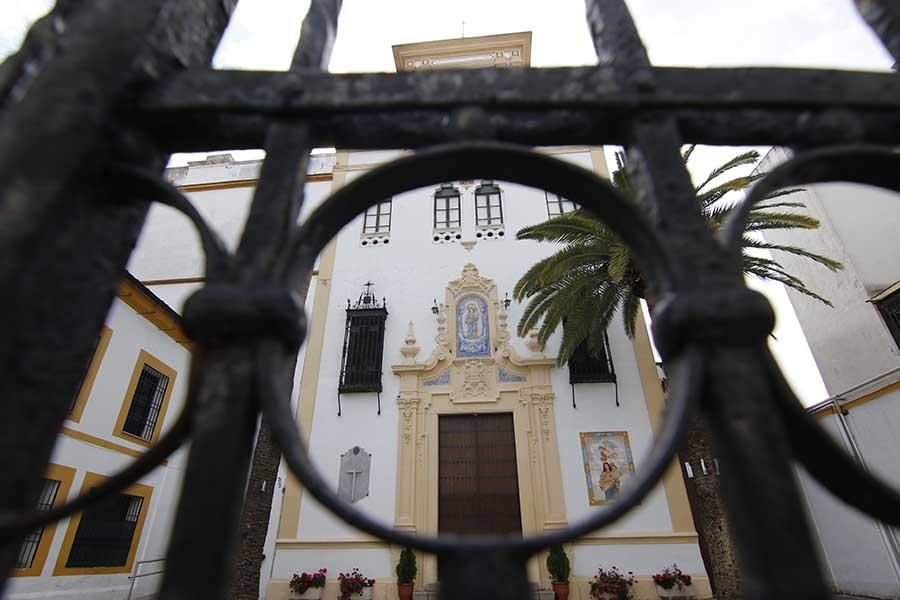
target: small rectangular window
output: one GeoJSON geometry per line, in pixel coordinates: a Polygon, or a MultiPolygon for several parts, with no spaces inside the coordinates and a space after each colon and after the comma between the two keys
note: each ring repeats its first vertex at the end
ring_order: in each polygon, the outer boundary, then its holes
{"type": "Polygon", "coordinates": [[[554,218],[572,212],[577,208],[575,203],[560,196],[549,192],[545,192],[546,201],[549,218],[554,218]]]}
{"type": "Polygon", "coordinates": [[[144,501],[143,497],[126,494],[121,494],[115,497],[88,507],[82,515],[65,566],[66,568],[83,567],[123,567],[127,564],[136,528],[144,501]]]}
{"type": "Polygon", "coordinates": [[[434,229],[444,229],[459,228],[461,224],[460,217],[460,195],[458,190],[450,184],[444,184],[435,192],[434,199],[434,229]]]}
{"type": "MultiPolygon", "coordinates": [[[[21,569],[30,569],[33,565],[43,536],[45,531],[45,527],[40,527],[27,534],[20,547],[14,568],[21,569]]],[[[54,506],[61,482],[54,479],[44,479],[44,486],[36,507],[37,511],[47,512],[54,506]]]]}
{"type": "Polygon", "coordinates": [[[900,347],[900,291],[896,291],[880,300],[873,302],[881,315],[889,331],[898,347],[900,347]]]}
{"type": "Polygon", "coordinates": [[[364,234],[389,233],[391,225],[392,200],[380,203],[367,209],[365,214],[363,232],[364,234]]]}
{"type": "Polygon", "coordinates": [[[149,365],[144,363],[122,430],[148,441],[152,439],[169,382],[169,378],[149,365]]]}
{"type": "Polygon", "coordinates": [[[480,226],[503,225],[503,216],[501,196],[501,191],[499,187],[490,182],[486,182],[476,188],[475,192],[476,214],[476,225],[480,226]]]}

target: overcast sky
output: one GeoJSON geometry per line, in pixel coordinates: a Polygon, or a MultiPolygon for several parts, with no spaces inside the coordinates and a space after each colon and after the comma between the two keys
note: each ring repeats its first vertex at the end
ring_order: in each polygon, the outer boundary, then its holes
{"type": "MultiPolygon", "coordinates": [[[[862,23],[849,0],[627,0],[654,64],[680,66],[793,66],[888,70],[892,62],[870,30],[862,23]]],[[[532,66],[593,65],[596,61],[585,20],[583,0],[345,0],[330,68],[334,72],[394,71],[391,45],[403,43],[521,31],[533,31],[532,66]]],[[[309,2],[299,0],[241,0],[214,60],[216,68],[286,70],[309,2]]],[[[782,286],[766,285],[761,288],[772,300],[779,318],[773,350],[804,403],[811,404],[826,398],[826,392],[782,286]]],[[[0,21],[0,58],[15,50],[30,23],[48,10],[52,3],[47,0],[6,1],[0,21]]],[[[738,150],[731,148],[698,149],[692,160],[691,173],[703,173],[738,150]]],[[[172,164],[184,164],[191,155],[175,155],[172,164]]],[[[235,153],[242,159],[261,155],[258,151],[235,153]]]]}

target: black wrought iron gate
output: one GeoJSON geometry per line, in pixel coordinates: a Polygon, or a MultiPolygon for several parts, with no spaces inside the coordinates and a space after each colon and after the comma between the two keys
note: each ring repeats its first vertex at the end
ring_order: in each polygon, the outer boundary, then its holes
{"type": "MultiPolygon", "coordinates": [[[[738,243],[746,210],[714,238],[700,216],[679,152],[682,143],[787,145],[802,151],[754,187],[746,207],[773,188],[829,180],[855,181],[900,190],[900,161],[892,148],[900,144],[900,76],[819,70],[658,68],[651,65],[623,0],[587,0],[587,17],[601,63],[595,67],[334,75],[323,72],[336,32],[340,0],[313,0],[289,73],[213,71],[210,62],[235,0],[60,0],[55,10],[33,27],[21,50],[0,67],[0,347],[2,415],[0,419],[0,573],[7,574],[23,532],[63,517],[137,480],[188,439],[192,448],[171,541],[161,598],[169,599],[225,596],[254,429],[260,412],[266,415],[289,466],[312,494],[351,524],[391,542],[442,555],[442,594],[448,598],[522,598],[529,594],[524,566],[527,556],[610,523],[641,500],[671,461],[690,411],[701,410],[712,429],[748,598],[827,598],[790,463],[798,460],[833,493],[876,518],[900,527],[899,494],[863,471],[805,415],[764,345],[774,318],[767,300],[743,286],[738,243]],[[381,198],[426,184],[483,177],[508,180],[556,192],[598,214],[630,244],[658,303],[653,331],[668,368],[671,385],[664,426],[635,484],[623,492],[621,501],[568,529],[528,539],[426,539],[395,531],[343,505],[311,466],[290,413],[286,373],[306,334],[301,302],[290,291],[310,273],[317,253],[341,227],[381,198]],[[91,492],[48,514],[33,515],[45,468],[71,396],[151,201],[170,204],[193,220],[207,256],[207,284],[185,306],[184,322],[196,344],[188,401],[175,426],[144,456],[91,492]],[[169,152],[263,146],[267,153],[239,250],[228,252],[187,199],[159,178],[169,152]],[[300,228],[296,227],[309,151],[314,146],[417,149],[416,153],[369,172],[335,193],[300,228]],[[623,144],[642,206],[627,202],[607,183],[584,171],[531,151],[529,145],[623,144]]],[[[857,8],[896,60],[900,58],[900,4],[892,0],[856,0],[857,8]]]]}

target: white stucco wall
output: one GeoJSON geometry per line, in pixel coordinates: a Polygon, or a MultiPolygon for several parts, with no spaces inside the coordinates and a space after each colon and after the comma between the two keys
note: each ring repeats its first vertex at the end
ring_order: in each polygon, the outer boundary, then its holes
{"type": "MultiPolygon", "coordinates": [[[[144,447],[113,436],[112,432],[140,351],[145,350],[176,371],[177,375],[162,429],[167,430],[176,419],[182,408],[187,382],[189,352],[159,330],[124,303],[116,298],[105,323],[113,332],[79,423],[67,421],[65,427],[135,450],[144,451],[144,447]]],[[[57,526],[41,576],[13,578],[7,593],[9,598],[82,598],[120,600],[126,596],[129,585],[128,574],[52,576],[70,520],[65,518],[57,526]]],[[[172,513],[184,467],[185,453],[183,448],[169,458],[166,464],[141,479],[139,483],[152,487],[153,491],[136,557],[137,561],[162,558],[171,526],[172,513]]],[[[86,473],[112,475],[134,460],[131,456],[62,434],[58,439],[50,462],[77,469],[68,497],[72,499],[79,493],[86,473]]],[[[148,593],[159,584],[159,576],[140,579],[136,589],[136,599],[148,593]]],[[[158,563],[142,570],[158,570],[158,563]]]]}
{"type": "MultiPolygon", "coordinates": [[[[772,242],[793,244],[843,262],[844,270],[834,273],[808,260],[780,252],[772,254],[790,273],[799,277],[812,289],[832,302],[833,308],[789,289],[788,293],[829,394],[837,394],[900,365],[900,353],[874,306],[866,300],[900,279],[900,241],[896,233],[900,228],[900,197],[895,193],[868,186],[842,183],[807,185],[804,191],[786,198],[803,202],[807,208],[803,212],[821,220],[821,229],[813,231],[766,231],[765,238],[772,242]]],[[[761,170],[769,170],[788,157],[783,149],[773,149],[761,163],[761,170]]]]}
{"type": "MultiPolygon", "coordinates": [[[[309,451],[327,480],[337,487],[340,454],[358,444],[373,454],[370,495],[354,505],[391,526],[394,521],[398,424],[396,401],[399,379],[391,373],[390,365],[398,363],[409,320],[413,321],[421,350],[419,358],[430,355],[437,326],[430,310],[433,299],[443,300],[447,282],[458,278],[465,263],[473,262],[484,277],[494,279],[501,299],[530,265],[553,251],[550,245],[514,240],[517,229],[548,219],[544,192],[502,182],[505,238],[480,241],[469,251],[457,243],[442,244],[432,242],[433,186],[394,197],[390,245],[360,246],[361,218],[356,219],[339,234],[309,451]],[[376,394],[345,394],[342,398],[342,416],[337,417],[337,395],[347,299],[355,300],[366,281],[374,281],[377,297],[386,297],[389,315],[386,326],[383,369],[382,415],[376,415],[376,394]]],[[[555,413],[567,514],[570,523],[599,508],[589,507],[578,432],[627,430],[638,470],[651,442],[651,430],[637,371],[633,347],[618,319],[610,329],[610,343],[619,383],[620,407],[616,407],[612,384],[577,385],[577,409],[573,409],[567,370],[558,369],[551,378],[556,398],[555,413]]],[[[592,575],[600,563],[609,565],[614,553],[618,565],[646,575],[676,561],[690,572],[704,572],[696,544],[660,544],[629,547],[627,555],[620,552],[625,546],[578,547],[575,556],[575,574],[592,575]]],[[[307,541],[340,541],[365,539],[304,494],[296,539],[307,541]]],[[[663,490],[658,487],[642,504],[608,531],[635,533],[671,532],[671,521],[663,490]]],[[[292,573],[328,566],[329,572],[340,569],[344,560],[320,550],[279,549],[271,572],[274,579],[288,579],[292,573]]],[[[378,579],[393,576],[388,550],[373,549],[345,551],[367,575],[378,579]]],[[[474,185],[461,190],[463,240],[475,240],[474,185]]],[[[390,158],[391,152],[351,153],[350,165],[369,165],[390,158]]],[[[559,157],[591,169],[590,155],[584,151],[559,157]]],[[[509,310],[511,331],[521,316],[523,307],[514,301],[509,310]]],[[[550,340],[546,353],[553,356],[559,345],[559,335],[550,340]]],[[[516,335],[511,342],[522,355],[530,354],[516,335]]],[[[348,179],[358,176],[359,171],[350,171],[348,179]]]]}
{"type": "MultiPolygon", "coordinates": [[[[811,517],[820,541],[821,550],[837,588],[846,592],[894,598],[900,596],[900,575],[891,563],[891,552],[885,544],[885,532],[880,530],[873,519],[840,501],[803,471],[801,478],[811,517]]],[[[900,391],[895,391],[871,401],[851,407],[845,419],[865,461],[866,466],[896,489],[900,488],[900,464],[897,460],[897,450],[900,445],[900,391]]],[[[849,451],[849,446],[835,415],[819,417],[819,424],[849,451]]],[[[900,534],[895,530],[894,537],[900,534]]]]}
{"type": "MultiPolygon", "coordinates": [[[[895,193],[868,186],[843,183],[814,184],[786,199],[804,202],[807,213],[821,221],[819,231],[765,232],[768,241],[797,245],[843,262],[844,269],[835,274],[806,260],[776,251],[773,256],[791,273],[800,277],[809,287],[834,303],[834,309],[789,289],[788,294],[829,394],[850,401],[900,381],[900,374],[883,375],[900,366],[900,352],[870,298],[900,279],[900,242],[896,234],[900,225],[900,197],[895,193]],[[874,377],[877,381],[856,390],[849,391],[874,377]]],[[[846,506],[805,473],[801,472],[801,482],[826,564],[837,588],[846,592],[889,597],[900,596],[900,580],[878,527],[871,518],[846,506]]],[[[900,428],[900,392],[894,391],[850,408],[847,420],[867,467],[900,489],[900,428]]],[[[820,425],[849,449],[834,415],[819,418],[820,425]]],[[[769,170],[789,157],[783,149],[773,149],[760,165],[763,170],[769,170]]]]}

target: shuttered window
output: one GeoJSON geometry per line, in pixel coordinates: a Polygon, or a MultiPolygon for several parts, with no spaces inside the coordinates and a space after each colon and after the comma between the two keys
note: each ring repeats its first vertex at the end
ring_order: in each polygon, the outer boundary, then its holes
{"type": "Polygon", "coordinates": [[[386,308],[369,308],[355,309],[347,308],[347,316],[339,393],[356,392],[382,392],[382,362],[385,325],[387,314],[386,308]]]}

